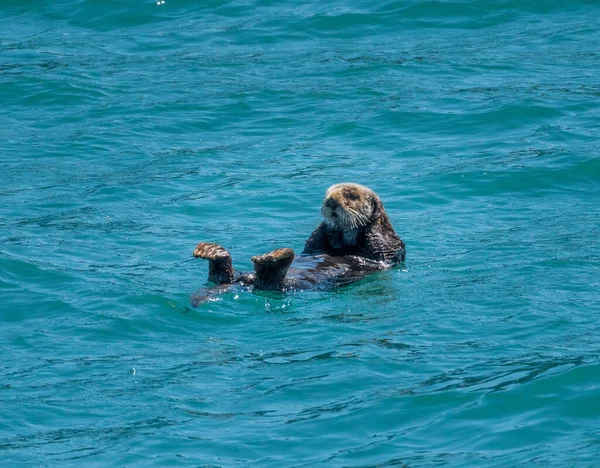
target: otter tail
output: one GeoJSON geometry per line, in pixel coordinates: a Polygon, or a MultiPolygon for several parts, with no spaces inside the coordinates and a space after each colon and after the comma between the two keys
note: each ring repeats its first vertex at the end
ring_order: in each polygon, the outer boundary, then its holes
{"type": "Polygon", "coordinates": [[[265,290],[284,290],[286,273],[294,259],[295,254],[293,250],[289,248],[285,248],[272,251],[266,254],[250,258],[254,264],[255,273],[256,277],[254,283],[255,288],[265,290]]]}
{"type": "Polygon", "coordinates": [[[209,260],[209,271],[208,280],[217,284],[228,284],[232,282],[234,278],[234,273],[231,256],[227,250],[217,244],[211,243],[199,243],[194,252],[194,257],[209,260]]]}

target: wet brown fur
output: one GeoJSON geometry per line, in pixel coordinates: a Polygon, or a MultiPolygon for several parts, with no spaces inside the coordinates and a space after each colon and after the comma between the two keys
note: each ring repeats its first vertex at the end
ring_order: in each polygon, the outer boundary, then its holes
{"type": "Polygon", "coordinates": [[[322,210],[324,220],[315,230],[306,242],[303,254],[307,255],[326,254],[339,256],[354,255],[393,265],[405,259],[405,244],[397,235],[378,195],[367,187],[353,183],[342,183],[331,186],[327,191],[322,210]]]}

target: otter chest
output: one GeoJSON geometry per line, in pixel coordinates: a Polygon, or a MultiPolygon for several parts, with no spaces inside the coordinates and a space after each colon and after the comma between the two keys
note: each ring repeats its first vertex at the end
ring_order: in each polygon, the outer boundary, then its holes
{"type": "Polygon", "coordinates": [[[353,246],[357,244],[358,230],[354,229],[355,230],[348,230],[343,232],[343,241],[345,245],[349,246],[353,246]]]}
{"type": "Polygon", "coordinates": [[[329,237],[329,242],[332,248],[336,250],[345,251],[352,248],[356,246],[358,242],[358,230],[352,229],[348,230],[337,230],[331,233],[329,237]]]}

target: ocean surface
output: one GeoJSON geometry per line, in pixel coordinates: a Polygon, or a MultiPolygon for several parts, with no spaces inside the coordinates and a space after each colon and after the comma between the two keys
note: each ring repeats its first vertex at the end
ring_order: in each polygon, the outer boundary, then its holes
{"type": "Polygon", "coordinates": [[[2,466],[125,466],[129,467],[212,466],[598,467],[600,454],[600,3],[594,1],[369,1],[175,0],[2,0],[0,7],[0,456],[2,466]],[[191,258],[198,241],[218,242],[231,251],[237,269],[252,269],[250,257],[284,246],[299,251],[320,219],[320,204],[330,183],[357,181],[377,191],[407,249],[406,263],[339,290],[278,295],[238,291],[192,309],[189,296],[207,283],[207,262],[191,258]]]}

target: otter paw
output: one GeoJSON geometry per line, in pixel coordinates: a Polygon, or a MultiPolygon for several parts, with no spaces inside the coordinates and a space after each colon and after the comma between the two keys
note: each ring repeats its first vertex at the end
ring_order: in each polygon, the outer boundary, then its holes
{"type": "Polygon", "coordinates": [[[229,252],[218,244],[202,242],[197,245],[197,246],[193,254],[194,257],[214,261],[225,260],[231,257],[230,256],[229,252]]]}
{"type": "Polygon", "coordinates": [[[293,260],[295,256],[293,249],[287,248],[280,248],[282,249],[277,249],[265,254],[252,257],[251,260],[255,265],[268,266],[274,266],[280,264],[290,264],[293,260]]]}

